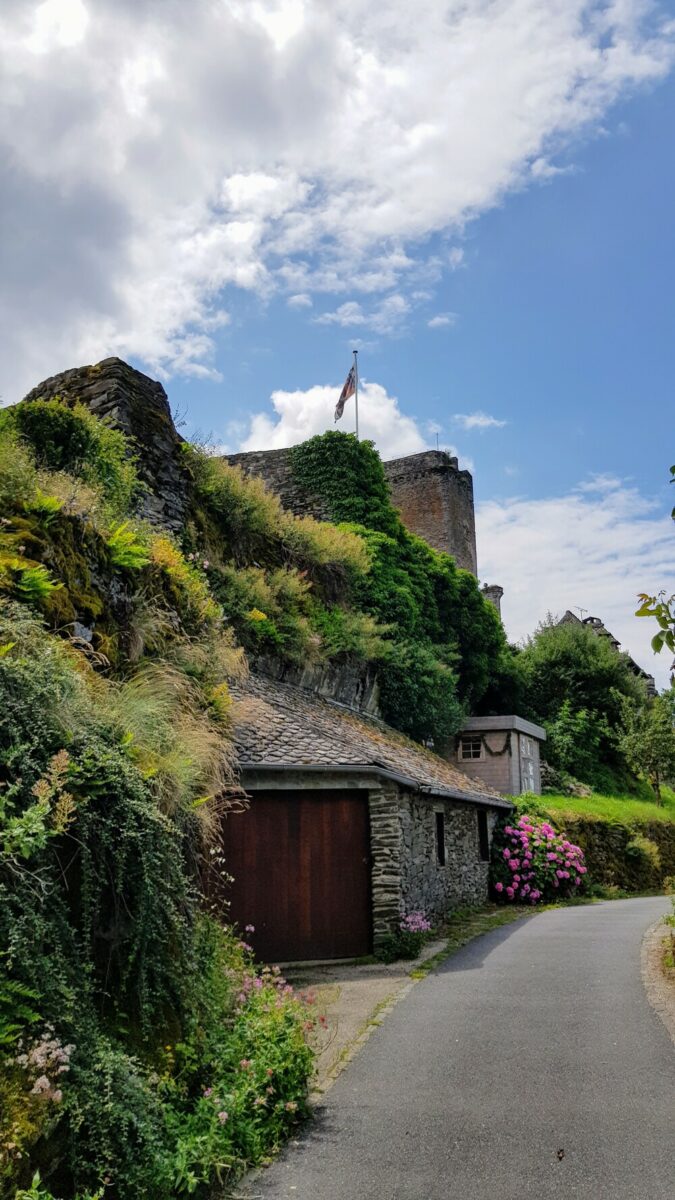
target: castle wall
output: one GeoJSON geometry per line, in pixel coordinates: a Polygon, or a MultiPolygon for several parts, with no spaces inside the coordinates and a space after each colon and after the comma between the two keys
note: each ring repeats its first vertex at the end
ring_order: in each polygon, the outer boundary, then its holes
{"type": "Polygon", "coordinates": [[[467,471],[459,471],[457,459],[441,451],[427,451],[383,463],[392,491],[392,499],[408,529],[422,538],[436,549],[452,555],[460,567],[477,574],[476,540],[472,475],[467,471]]]}
{"type": "MultiPolygon", "coordinates": [[[[441,451],[427,451],[382,463],[391,488],[393,504],[400,510],[403,521],[409,530],[426,540],[434,548],[452,555],[459,566],[477,575],[476,543],[472,477],[469,471],[459,471],[457,460],[441,451]]],[[[299,515],[311,515],[321,519],[331,519],[330,511],[322,497],[309,493],[295,482],[292,474],[290,448],[228,455],[227,460],[231,465],[239,466],[248,474],[258,476],[279,496],[284,507],[299,515]]]]}

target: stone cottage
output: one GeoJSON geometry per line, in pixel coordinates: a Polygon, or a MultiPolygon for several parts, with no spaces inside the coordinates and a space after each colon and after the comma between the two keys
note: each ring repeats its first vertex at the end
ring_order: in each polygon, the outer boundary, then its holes
{"type": "Polygon", "coordinates": [[[236,737],[242,783],[252,800],[247,811],[230,813],[224,821],[224,847],[228,870],[234,877],[230,895],[230,917],[241,925],[255,925],[254,946],[260,958],[286,960],[354,957],[370,953],[397,924],[402,913],[421,909],[434,918],[444,917],[453,906],[485,902],[492,831],[500,814],[510,811],[512,805],[477,780],[471,780],[454,765],[373,718],[286,682],[253,675],[240,690],[236,737]]]}

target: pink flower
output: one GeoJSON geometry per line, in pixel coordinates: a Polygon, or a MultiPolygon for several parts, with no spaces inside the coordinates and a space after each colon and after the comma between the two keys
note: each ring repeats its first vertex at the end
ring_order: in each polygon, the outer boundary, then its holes
{"type": "Polygon", "coordinates": [[[219,1120],[221,1124],[225,1124],[227,1122],[229,1115],[225,1110],[220,1110],[217,1115],[219,1120]]]}
{"type": "Polygon", "coordinates": [[[245,932],[247,933],[251,933],[255,932],[255,926],[251,924],[247,924],[245,927],[245,932]]]}
{"type": "Polygon", "coordinates": [[[565,872],[560,869],[556,869],[556,875],[558,879],[563,879],[565,876],[565,872]]]}
{"type": "Polygon", "coordinates": [[[291,1112],[295,1112],[298,1106],[295,1101],[287,1101],[285,1105],[286,1111],[291,1112]]]}
{"type": "Polygon", "coordinates": [[[515,884],[519,884],[521,880],[521,878],[519,874],[514,874],[513,877],[513,883],[515,884]]]}
{"type": "Polygon", "coordinates": [[[506,888],[506,893],[509,899],[513,899],[514,893],[514,889],[510,886],[506,888]]]}
{"type": "Polygon", "coordinates": [[[241,1060],[239,1065],[241,1069],[247,1069],[251,1067],[251,1060],[245,1058],[241,1060]]]}
{"type": "Polygon", "coordinates": [[[581,877],[577,876],[574,880],[574,885],[578,886],[582,883],[581,877]]]}
{"type": "Polygon", "coordinates": [[[503,857],[508,860],[511,856],[511,852],[508,848],[508,847],[503,850],[503,857]]]}
{"type": "Polygon", "coordinates": [[[495,885],[495,891],[499,893],[500,893],[504,890],[504,886],[502,882],[497,882],[495,885]]]}
{"type": "Polygon", "coordinates": [[[212,1095],[213,1091],[214,1090],[210,1087],[209,1087],[204,1090],[203,1094],[204,1098],[208,1098],[212,1095]]]}

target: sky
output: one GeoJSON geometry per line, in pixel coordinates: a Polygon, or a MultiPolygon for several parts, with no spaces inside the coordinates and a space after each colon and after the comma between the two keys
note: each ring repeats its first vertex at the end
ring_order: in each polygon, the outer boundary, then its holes
{"type": "MultiPolygon", "coordinates": [[[[523,639],[546,613],[578,607],[601,617],[626,648],[666,686],[669,662],[650,651],[651,624],[633,616],[637,591],[675,590],[669,466],[675,459],[673,381],[675,4],[648,0],[390,0],[192,0],[4,0],[0,14],[0,147],[4,169],[0,199],[0,403],[13,403],[39,380],[71,366],[117,354],[164,383],[184,434],[198,432],[228,450],[285,446],[333,426],[333,409],[355,347],[360,353],[362,436],[372,438],[385,458],[436,446],[451,449],[474,474],[480,578],[504,586],[503,617],[511,639],[523,639]]],[[[353,429],[351,401],[338,428],[353,429]]]]}

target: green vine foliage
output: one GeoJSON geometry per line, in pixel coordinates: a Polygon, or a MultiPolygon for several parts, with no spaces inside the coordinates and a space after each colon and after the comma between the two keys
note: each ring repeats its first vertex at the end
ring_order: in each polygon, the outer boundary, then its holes
{"type": "Polygon", "coordinates": [[[318,497],[327,506],[332,520],[360,525],[394,536],[400,531],[400,520],[391,503],[390,492],[379,455],[370,441],[357,441],[355,434],[346,434],[336,431],[329,431],[322,435],[318,435],[293,448],[291,452],[293,478],[311,495],[318,497]]]}
{"type": "Polygon", "coordinates": [[[453,558],[434,549],[406,529],[392,503],[382,463],[371,442],[357,442],[355,436],[330,431],[294,448],[291,457],[294,478],[311,495],[320,496],[335,521],[352,522],[345,527],[362,537],[370,556],[370,570],[359,575],[353,584],[353,603],[388,628],[389,651],[383,655],[379,671],[383,715],[392,725],[420,739],[442,742],[458,729],[468,708],[474,709],[489,686],[494,668],[508,653],[503,629],[493,606],[484,599],[473,575],[457,567],[453,558]]]}

